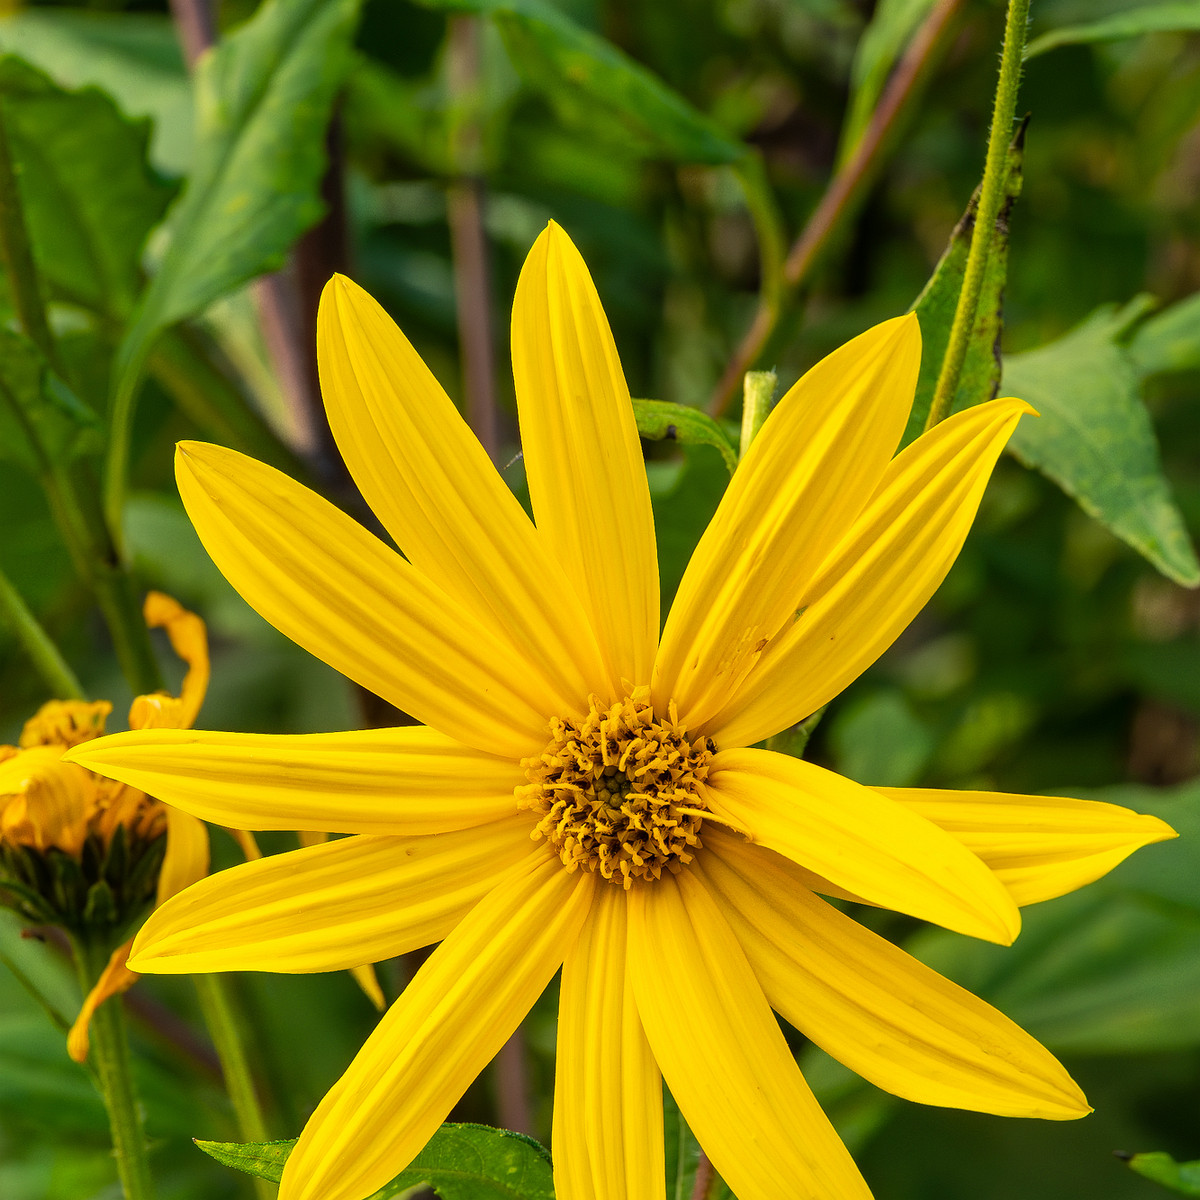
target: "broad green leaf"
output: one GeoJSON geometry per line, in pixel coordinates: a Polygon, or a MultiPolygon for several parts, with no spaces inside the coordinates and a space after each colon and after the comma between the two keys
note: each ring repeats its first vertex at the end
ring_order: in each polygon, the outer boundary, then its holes
{"type": "Polygon", "coordinates": [[[1200,1161],[1178,1163],[1166,1152],[1153,1152],[1121,1157],[1135,1173],[1162,1185],[1174,1193],[1186,1196],[1200,1197],[1200,1161]]]}
{"type": "MultiPolygon", "coordinates": [[[[539,1143],[521,1134],[475,1124],[444,1124],[406,1170],[377,1192],[370,1200],[391,1200],[422,1186],[434,1188],[441,1200],[554,1200],[550,1155],[539,1143]]],[[[197,1140],[196,1146],[220,1162],[258,1177],[278,1182],[296,1140],[261,1143],[222,1143],[197,1140]]]]}
{"type": "Polygon", "coordinates": [[[867,786],[907,787],[916,783],[935,750],[933,735],[915,714],[903,693],[897,689],[875,693],[839,711],[830,731],[830,737],[839,772],[867,786]]]}
{"type": "MultiPolygon", "coordinates": [[[[1003,301],[1007,272],[1010,214],[1022,187],[1025,127],[1023,122],[1008,150],[1005,196],[996,220],[975,322],[951,412],[957,411],[996,397],[1001,375],[998,347],[1003,325],[1003,301]]],[[[902,445],[912,442],[924,428],[945,355],[966,268],[979,197],[977,188],[933,273],[912,307],[919,319],[922,342],[921,364],[915,397],[902,445]]]]}
{"type": "Polygon", "coordinates": [[[173,191],[147,166],[148,121],[124,118],[110,97],[93,87],[69,92],[19,58],[0,57],[0,91],[36,263],[52,295],[120,321],[128,316],[142,287],[141,258],[148,233],[161,219],[173,191]]]}
{"type": "Polygon", "coordinates": [[[600,119],[613,122],[644,155],[672,161],[722,165],[742,158],[746,148],[651,73],[606,40],[586,30],[544,0],[420,0],[426,7],[441,11],[487,15],[497,23],[519,73],[550,100],[565,123],[592,129],[600,119]]]}
{"type": "Polygon", "coordinates": [[[842,129],[839,158],[843,162],[857,145],[868,123],[893,67],[916,31],[934,6],[935,0],[880,0],[857,46],[851,70],[852,99],[842,129]]]}
{"type": "Polygon", "coordinates": [[[1147,5],[1090,22],[1053,30],[1030,41],[1025,50],[1026,60],[1063,45],[1083,44],[1126,39],[1154,32],[1175,32],[1200,30],[1200,7],[1192,0],[1176,0],[1172,2],[1147,5]]]}
{"type": "Polygon", "coordinates": [[[200,311],[247,280],[277,267],[290,246],[322,213],[317,187],[325,164],[324,137],[333,98],[350,60],[349,52],[360,0],[266,0],[252,18],[201,60],[196,74],[197,126],[194,169],[168,220],[170,242],[119,354],[124,372],[136,367],[159,331],[200,311]]]}
{"type": "Polygon", "coordinates": [[[1200,835],[1200,786],[1194,783],[1169,790],[1125,786],[1086,793],[1088,797],[1128,806],[1163,818],[1181,834],[1177,840],[1145,847],[1104,878],[1072,894],[1024,909],[1022,935],[1007,949],[935,931],[920,934],[905,947],[934,968],[993,1003],[1055,1052],[1106,1055],[1176,1050],[1200,1045],[1200,890],[1195,871],[1195,838],[1200,835]]]}
{"type": "Polygon", "coordinates": [[[25,8],[0,19],[0,51],[16,54],[50,75],[60,86],[68,88],[95,86],[110,94],[129,117],[150,117],[153,123],[150,154],[154,166],[176,177],[185,173],[191,160],[193,111],[191,88],[173,22],[164,14],[81,11],[57,7],[52,10],[25,8]]]}
{"type": "Polygon", "coordinates": [[[1200,291],[1152,315],[1138,327],[1128,345],[1128,350],[1136,370],[1143,376],[1178,371],[1200,369],[1200,291]]]}
{"type": "Polygon", "coordinates": [[[85,453],[99,451],[103,442],[99,419],[48,366],[37,348],[21,334],[0,327],[0,459],[18,463],[34,473],[39,473],[52,463],[66,463],[85,453]]]}
{"type": "Polygon", "coordinates": [[[633,403],[639,435],[648,440],[674,440],[686,445],[711,445],[719,451],[731,475],[737,466],[737,450],[732,440],[718,422],[699,409],[664,401],[635,399],[633,403]]]}
{"type": "Polygon", "coordinates": [[[1076,500],[1083,509],[1144,556],[1163,574],[1186,587],[1200,583],[1200,566],[1162,470],[1154,431],[1139,394],[1139,380],[1133,359],[1123,343],[1130,327],[1145,313],[1145,300],[1136,300],[1119,313],[1110,306],[1098,310],[1074,330],[1052,344],[1004,359],[1004,390],[1029,402],[1040,414],[1040,419],[1023,419],[1008,446],[1021,462],[1040,470],[1076,500]]]}

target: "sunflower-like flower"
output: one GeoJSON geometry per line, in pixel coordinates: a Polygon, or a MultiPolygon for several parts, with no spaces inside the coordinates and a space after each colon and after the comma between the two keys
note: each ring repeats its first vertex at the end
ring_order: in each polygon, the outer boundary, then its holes
{"type": "Polygon", "coordinates": [[[818,895],[851,896],[1003,944],[1019,931],[1019,907],[1092,881],[1137,847],[1173,835],[1160,821],[1105,804],[1030,796],[872,789],[755,744],[820,709],[877,658],[928,600],[959,551],[996,458],[1026,406],[1004,398],[955,415],[896,455],[916,384],[921,339],[913,316],[882,323],[820,362],[781,400],[740,465],[686,572],[660,637],[658,577],[650,498],[629,394],[597,292],[574,245],[552,224],[533,246],[519,281],[512,324],[514,374],[534,525],[412,347],[367,294],[335,277],[321,301],[318,350],[329,421],[355,481],[404,557],[279,472],[231,451],[191,442],[179,447],[177,481],[192,520],[215,562],[252,606],[299,644],[423,723],[417,727],[284,737],[154,729],[82,744],[70,757],[207,819],[246,828],[335,830],[352,836],[233,868],[203,881],[154,912],[134,946],[137,969],[157,972],[338,970],[440,942],[309,1120],[283,1174],[282,1200],[360,1200],[406,1167],[562,967],[553,1140],[556,1189],[562,1200],[663,1200],[662,1078],[717,1169],[741,1200],[867,1198],[866,1185],[805,1083],[771,1009],[874,1084],[913,1100],[1001,1114],[1066,1119],[1087,1113],[1085,1098],[1055,1058],[1006,1018],[835,909],[818,895]]]}
{"type": "MultiPolygon", "coordinates": [[[[50,700],[25,724],[18,746],[0,746],[0,892],[22,916],[40,923],[58,924],[74,936],[120,938],[152,903],[161,903],[207,874],[209,862],[208,834],[203,821],[180,810],[170,809],[135,787],[124,785],[64,760],[67,751],[101,736],[113,705],[107,701],[50,700]]],[[[129,728],[190,727],[200,710],[210,677],[204,621],[161,592],[150,592],[143,607],[147,626],[165,629],[173,648],[188,667],[179,696],[161,692],[136,696],[129,711],[129,728]]],[[[133,985],[138,976],[126,967],[132,938],[117,946],[99,980],[87,996],[67,1041],[71,1057],[82,1063],[88,1056],[88,1026],[98,1004],[133,985]]]]}

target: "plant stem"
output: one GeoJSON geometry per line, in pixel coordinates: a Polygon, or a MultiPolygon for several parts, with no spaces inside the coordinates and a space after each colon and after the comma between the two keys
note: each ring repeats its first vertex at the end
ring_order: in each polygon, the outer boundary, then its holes
{"type": "Polygon", "coordinates": [[[778,375],[773,371],[750,371],[745,374],[743,387],[744,393],[739,452],[739,461],[744,457],[770,412],[775,396],[778,375]]]}
{"type": "Polygon", "coordinates": [[[927,82],[965,0],[939,0],[915,35],[884,90],[867,127],[850,157],[835,174],[798,238],[794,242],[783,265],[781,295],[777,304],[764,295],[749,327],[730,360],[711,398],[708,411],[715,417],[724,413],[736,392],[740,380],[757,359],[777,325],[784,300],[802,285],[832,240],[858,208],[896,134],[900,121],[927,82]]]}
{"type": "MultiPolygon", "coordinates": [[[[227,1091],[233,1106],[241,1136],[246,1141],[261,1142],[269,1139],[268,1127],[259,1100],[242,1036],[237,1004],[228,980],[219,974],[199,974],[193,977],[203,1016],[220,1061],[227,1091]]],[[[267,1180],[255,1179],[255,1185],[260,1198],[270,1200],[277,1191],[267,1180]]]]}
{"type": "Polygon", "coordinates": [[[706,1200],[715,1177],[715,1171],[706,1153],[701,1148],[694,1178],[693,1187],[690,1200],[706,1200]]]}
{"type": "MultiPolygon", "coordinates": [[[[94,1065],[108,1114],[118,1172],[126,1200],[152,1200],[153,1194],[140,1108],[133,1085],[128,1041],[123,1009],[119,998],[114,997],[96,1010],[90,1025],[90,1060],[94,1065]]],[[[109,952],[103,945],[81,936],[73,940],[74,954],[82,992],[86,996],[107,964],[109,952]]]]}
{"type": "Polygon", "coordinates": [[[49,326],[23,209],[16,169],[8,137],[4,104],[0,101],[0,253],[19,322],[26,335],[37,347],[50,365],[60,374],[57,347],[49,326]]]}
{"type": "Polygon", "coordinates": [[[487,238],[484,226],[484,185],[480,174],[482,159],[480,72],[480,18],[461,14],[450,19],[447,44],[447,73],[453,113],[450,152],[457,176],[447,188],[447,208],[455,281],[457,318],[467,421],[494,462],[499,453],[487,238]]]}
{"type": "Polygon", "coordinates": [[[1007,153],[1011,137],[1027,31],[1030,0],[1009,0],[1001,61],[980,197],[962,286],[949,339],[925,428],[929,430],[950,414],[974,326],[997,216],[1004,198],[1007,175],[1007,153]]]}
{"type": "Polygon", "coordinates": [[[0,615],[12,629],[55,699],[84,699],[84,693],[81,685],[54,642],[48,635],[4,572],[0,569],[0,615]]]}

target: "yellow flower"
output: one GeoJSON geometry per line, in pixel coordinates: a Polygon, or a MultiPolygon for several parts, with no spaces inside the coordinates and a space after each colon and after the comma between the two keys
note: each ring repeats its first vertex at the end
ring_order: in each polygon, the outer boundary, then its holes
{"type": "MultiPolygon", "coordinates": [[[[25,917],[59,923],[75,934],[99,923],[119,934],[152,900],[158,904],[208,874],[209,837],[203,821],[179,810],[169,809],[137,788],[117,783],[62,759],[68,750],[101,736],[112,705],[106,701],[54,701],[47,702],[25,726],[18,747],[0,746],[0,892],[10,894],[25,917]],[[66,876],[54,860],[55,852],[79,863],[66,876]],[[122,848],[114,854],[113,843],[119,836],[122,848]],[[161,866],[151,859],[162,851],[161,866]]],[[[128,716],[131,729],[190,727],[199,712],[210,678],[205,623],[163,593],[151,592],[144,603],[144,617],[149,628],[164,627],[175,651],[188,667],[179,698],[164,692],[135,697],[128,716]]],[[[115,949],[104,972],[87,997],[67,1040],[70,1056],[81,1063],[88,1055],[88,1025],[99,1003],[136,983],[137,976],[125,966],[132,938],[115,949]]]]}
{"type": "Polygon", "coordinates": [[[1093,880],[1138,846],[1173,835],[1162,822],[1104,804],[1038,797],[868,789],[810,763],[752,747],[827,703],[885,649],[927,601],[957,555],[995,459],[1026,405],[1002,399],[954,416],[894,457],[917,381],[919,330],[911,315],[873,328],[818,364],[783,398],[742,462],[686,573],[660,639],[655,539],[648,488],[627,387],[597,294],[573,243],[553,224],[535,243],[520,278],[513,315],[513,362],[534,527],[410,344],[366,294],[338,277],[321,302],[318,350],[330,424],[357,484],[404,557],[279,472],[225,449],[188,442],[178,449],[179,490],[209,553],[246,600],[296,642],[421,721],[417,727],[284,737],[226,733],[130,732],[78,747],[70,757],[205,818],[250,829],[324,829],[353,836],[236,867],[203,881],[152,914],[134,949],[139,971],[339,970],[441,941],[312,1116],[285,1168],[281,1200],[361,1200],[405,1167],[562,967],[553,1143],[556,1189],[562,1200],[664,1197],[660,1074],[719,1172],[742,1200],[867,1197],[867,1187],[803,1080],[771,1010],[875,1084],[913,1100],[1009,1115],[1070,1119],[1089,1111],[1081,1092],[1052,1056],[1005,1017],[848,918],[817,895],[849,895],[1004,944],[1018,933],[1019,907],[1093,880]]]}

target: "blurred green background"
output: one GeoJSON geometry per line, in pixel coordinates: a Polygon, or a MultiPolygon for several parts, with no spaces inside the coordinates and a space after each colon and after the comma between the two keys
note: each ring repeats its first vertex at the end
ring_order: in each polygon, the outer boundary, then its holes
{"type": "MultiPolygon", "coordinates": [[[[312,367],[302,340],[323,272],[344,269],[383,302],[453,396],[464,397],[452,211],[465,192],[479,205],[490,274],[471,302],[486,312],[500,414],[497,461],[521,491],[506,344],[509,305],[524,252],[550,217],[566,227],[595,275],[634,395],[705,407],[754,312],[762,277],[755,225],[735,167],[720,164],[722,139],[754,148],[789,242],[811,216],[860,117],[930,3],[831,0],[562,0],[551,9],[639,63],[687,117],[673,130],[635,88],[599,104],[586,83],[596,64],[519,16],[475,21],[408,0],[366,0],[338,89],[324,217],[289,258],[288,294],[296,302],[290,379],[264,333],[262,291],[242,284],[186,326],[190,377],[265,416],[265,425],[216,423],[169,370],[153,370],[138,406],[124,525],[139,585],[165,589],[208,621],[215,671],[201,723],[212,728],[292,732],[344,728],[379,717],[365,699],[251,613],[208,562],[180,507],[170,472],[173,441],[199,436],[274,455],[354,512],[361,509],[320,438],[299,440],[312,367]]],[[[1157,1150],[1200,1159],[1200,787],[1189,782],[1200,772],[1200,600],[1038,473],[1005,456],[963,554],[934,601],[887,655],[831,706],[808,755],[867,784],[986,788],[1104,797],[1164,816],[1185,837],[1150,849],[1084,892],[1028,910],[1023,937],[1007,951],[876,915],[865,918],[1004,1010],[1065,1059],[1098,1111],[1071,1126],[942,1112],[890,1100],[806,1049],[808,1073],[881,1200],[1151,1200],[1160,1188],[1126,1169],[1111,1152],[1157,1150]]],[[[1155,499],[1200,529],[1200,307],[1187,303],[1200,284],[1200,7],[1109,0],[1033,0],[1034,37],[1115,15],[1177,9],[1161,31],[1048,49],[1030,60],[1017,112],[1029,114],[1022,193],[1012,212],[1002,347],[1015,356],[1056,342],[1097,310],[1152,296],[1126,330],[1068,355],[1069,371],[1150,415],[1168,483],[1155,499]]],[[[839,342],[911,306],[941,255],[982,171],[1004,6],[974,0],[960,5],[923,89],[911,99],[858,204],[784,313],[758,364],[776,368],[783,388],[839,342]]],[[[195,161],[191,84],[165,3],[34,5],[0,21],[0,51],[20,56],[68,91],[96,85],[116,102],[95,120],[100,154],[131,156],[141,176],[100,215],[153,274],[164,247],[150,231],[195,161]]],[[[66,1200],[115,1195],[103,1108],[55,1029],[8,972],[0,972],[0,1198],[66,1200]]],[[[186,980],[147,979],[129,995],[162,1196],[185,1200],[250,1195],[246,1181],[196,1153],[187,1139],[236,1137],[186,980]]],[[[247,977],[237,982],[262,1034],[255,1051],[280,1136],[292,1136],[372,1026],[375,1014],[348,976],[247,977]]],[[[0,453],[0,563],[94,695],[113,699],[118,719],[129,697],[91,595],[76,576],[37,483],[20,454],[0,453]]],[[[86,257],[48,191],[30,225],[50,273],[53,321],[79,391],[101,397],[134,294],[86,283],[86,257]]],[[[673,586],[728,477],[715,449],[658,442],[647,445],[666,591],[673,586]]],[[[0,740],[12,741],[46,693],[17,644],[0,628],[0,740]]],[[[1,917],[0,949],[73,1016],[79,998],[58,955],[1,917]]],[[[537,1134],[548,1141],[554,1005],[545,999],[527,1023],[537,1134]]],[[[30,89],[0,63],[0,102],[26,114],[30,89]]],[[[454,1118],[496,1119],[486,1076],[454,1118]]],[[[254,15],[254,3],[233,0],[216,14],[226,35],[254,15]]],[[[315,206],[280,229],[285,248],[321,211],[315,206]]],[[[412,964],[380,968],[390,999],[412,964]]],[[[1045,381],[1032,360],[1016,360],[1011,377],[1045,381]]],[[[235,862],[235,846],[216,834],[217,860],[235,862]]],[[[48,139],[47,154],[89,154],[48,139]]]]}

